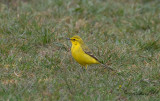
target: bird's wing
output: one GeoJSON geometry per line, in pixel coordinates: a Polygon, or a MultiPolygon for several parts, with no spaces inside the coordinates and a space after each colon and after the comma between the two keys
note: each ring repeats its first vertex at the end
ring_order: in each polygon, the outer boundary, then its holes
{"type": "Polygon", "coordinates": [[[82,46],[81,46],[84,52],[96,60],[100,63],[106,68],[111,69],[109,70],[115,71],[115,70],[108,66],[99,61],[92,53],[90,49],[89,50],[88,46],[83,43],[82,46]]]}
{"type": "Polygon", "coordinates": [[[84,52],[96,60],[101,63],[93,54],[92,52],[88,47],[88,46],[83,43],[82,48],[84,52]]]}

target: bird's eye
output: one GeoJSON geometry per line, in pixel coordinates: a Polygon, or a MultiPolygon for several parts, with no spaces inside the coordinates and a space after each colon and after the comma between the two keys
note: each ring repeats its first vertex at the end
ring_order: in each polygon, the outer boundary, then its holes
{"type": "Polygon", "coordinates": [[[75,41],[75,39],[72,40],[75,41]]]}

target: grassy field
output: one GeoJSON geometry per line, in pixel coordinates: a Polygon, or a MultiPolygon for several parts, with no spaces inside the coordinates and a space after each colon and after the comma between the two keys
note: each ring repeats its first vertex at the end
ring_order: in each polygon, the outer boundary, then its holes
{"type": "Polygon", "coordinates": [[[23,100],[30,101],[49,100],[70,101],[68,100],[77,101],[130,101],[160,101],[160,22],[160,0],[1,0],[0,3],[0,101],[19,101],[23,100]],[[70,51],[71,43],[64,38],[72,37],[74,35],[80,35],[82,38],[93,51],[99,60],[120,72],[117,73],[110,72],[99,65],[90,65],[87,70],[83,70],[79,64],[72,58],[70,51]]]}

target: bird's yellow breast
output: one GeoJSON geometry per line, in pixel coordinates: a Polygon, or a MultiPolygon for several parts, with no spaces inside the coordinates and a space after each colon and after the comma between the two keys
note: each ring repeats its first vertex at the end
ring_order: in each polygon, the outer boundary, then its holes
{"type": "Polygon", "coordinates": [[[74,59],[80,64],[84,66],[88,64],[98,64],[99,62],[97,60],[85,53],[80,45],[81,44],[76,44],[78,45],[72,45],[71,52],[74,59]]]}

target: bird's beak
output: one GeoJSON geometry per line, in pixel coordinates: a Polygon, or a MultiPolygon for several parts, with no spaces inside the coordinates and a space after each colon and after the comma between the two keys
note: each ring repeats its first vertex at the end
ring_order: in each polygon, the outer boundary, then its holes
{"type": "Polygon", "coordinates": [[[66,38],[68,40],[72,40],[70,38],[66,38]]]}

